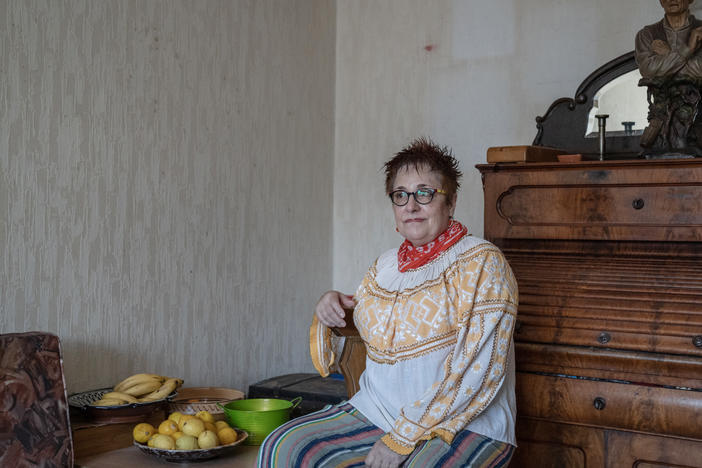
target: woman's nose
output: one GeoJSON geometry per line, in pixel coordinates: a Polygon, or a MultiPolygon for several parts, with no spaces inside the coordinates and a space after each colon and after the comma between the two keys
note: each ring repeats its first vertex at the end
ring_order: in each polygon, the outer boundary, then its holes
{"type": "Polygon", "coordinates": [[[415,211],[419,209],[420,205],[417,201],[416,202],[415,196],[410,195],[408,202],[405,206],[410,211],[415,211]]]}

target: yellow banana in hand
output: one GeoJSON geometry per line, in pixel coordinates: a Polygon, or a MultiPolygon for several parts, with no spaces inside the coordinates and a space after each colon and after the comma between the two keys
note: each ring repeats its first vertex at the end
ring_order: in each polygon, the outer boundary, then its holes
{"type": "Polygon", "coordinates": [[[165,377],[155,374],[139,373],[141,374],[135,374],[128,377],[113,387],[114,391],[122,392],[126,389],[138,384],[148,382],[154,381],[158,381],[159,384],[165,382],[165,377]]]}
{"type": "Polygon", "coordinates": [[[151,393],[140,398],[141,402],[154,401],[159,400],[165,398],[182,385],[183,381],[182,379],[174,378],[168,378],[158,389],[151,393]]]}

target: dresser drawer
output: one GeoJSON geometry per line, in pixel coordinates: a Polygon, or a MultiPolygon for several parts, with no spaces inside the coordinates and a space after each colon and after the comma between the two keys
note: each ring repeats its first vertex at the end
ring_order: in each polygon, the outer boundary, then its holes
{"type": "Polygon", "coordinates": [[[517,372],[517,407],[519,416],[547,419],[553,421],[688,437],[698,438],[702,436],[702,392],[679,390],[665,388],[554,376],[517,372]]]}
{"type": "Polygon", "coordinates": [[[546,165],[492,166],[492,172],[481,166],[485,189],[485,236],[490,239],[544,239],[702,242],[702,161],[691,160],[685,163],[653,164],[640,161],[595,163],[587,162],[577,165],[546,165]]]}
{"type": "Polygon", "coordinates": [[[597,184],[538,186],[512,186],[497,199],[497,210],[500,216],[512,226],[554,226],[627,228],[658,227],[664,225],[672,227],[702,227],[702,183],[689,183],[676,185],[644,184],[597,184]]]}
{"type": "Polygon", "coordinates": [[[523,468],[601,468],[605,467],[606,445],[606,431],[586,426],[558,423],[519,416],[516,427],[517,448],[509,466],[523,468]]]}
{"type": "Polygon", "coordinates": [[[604,349],[615,349],[677,354],[702,357],[702,349],[698,345],[702,336],[691,334],[700,332],[699,324],[694,324],[695,328],[684,328],[680,325],[649,321],[630,321],[614,318],[604,320],[586,317],[588,310],[584,310],[581,317],[564,318],[560,317],[546,317],[528,314],[520,308],[520,313],[524,312],[518,320],[518,330],[514,337],[521,342],[550,343],[593,347],[604,349]]]}
{"type": "Polygon", "coordinates": [[[635,383],[640,385],[673,388],[691,388],[702,389],[702,361],[699,357],[645,352],[636,352],[578,346],[567,346],[551,344],[524,343],[516,341],[515,345],[516,369],[520,372],[545,375],[576,375],[584,378],[635,383]]]}
{"type": "Polygon", "coordinates": [[[658,468],[702,468],[702,441],[667,437],[660,437],[643,434],[635,434],[613,431],[607,434],[608,453],[606,467],[615,467],[658,468]]]}

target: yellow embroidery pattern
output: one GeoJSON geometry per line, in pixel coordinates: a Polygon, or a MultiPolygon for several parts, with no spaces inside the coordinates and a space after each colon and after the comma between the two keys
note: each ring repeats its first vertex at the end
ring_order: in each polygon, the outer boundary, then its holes
{"type": "MultiPolygon", "coordinates": [[[[489,243],[482,243],[460,254],[453,263],[437,277],[399,291],[386,290],[376,282],[378,261],[371,267],[358,290],[355,322],[366,345],[368,359],[378,363],[391,365],[449,347],[453,348],[443,365],[443,376],[413,402],[402,409],[390,432],[381,439],[396,453],[410,454],[419,441],[439,437],[449,444],[456,434],[484,411],[496,395],[504,380],[518,303],[517,282],[501,252],[489,243]]],[[[331,344],[331,331],[315,319],[310,330],[310,351],[315,368],[323,375],[327,375],[335,359],[331,344]]]]}
{"type": "MultiPolygon", "coordinates": [[[[482,246],[463,253],[440,277],[429,280],[416,287],[401,291],[389,291],[380,287],[375,279],[376,273],[375,264],[369,271],[359,289],[356,322],[360,334],[366,344],[369,358],[378,363],[392,364],[398,361],[415,358],[439,349],[455,345],[457,330],[465,326],[469,317],[478,314],[486,314],[505,308],[505,301],[512,302],[511,290],[516,291],[516,282],[505,288],[492,279],[504,270],[501,254],[493,247],[482,246]],[[447,296],[457,298],[454,303],[445,300],[447,296]],[[478,282],[481,277],[484,281],[478,282]]],[[[509,313],[516,314],[516,305],[512,303],[508,309],[509,313]]]]}
{"type": "Polygon", "coordinates": [[[370,274],[364,281],[356,315],[359,331],[367,344],[368,357],[376,362],[390,364],[422,355],[447,346],[454,347],[443,365],[443,378],[426,390],[420,399],[403,408],[391,431],[382,438],[392,450],[403,454],[410,453],[419,441],[439,436],[449,444],[453,439],[454,435],[484,411],[496,395],[504,379],[518,302],[517,283],[506,261],[499,251],[487,243],[463,254],[437,279],[427,281],[416,287],[398,292],[383,290],[370,274]]]}

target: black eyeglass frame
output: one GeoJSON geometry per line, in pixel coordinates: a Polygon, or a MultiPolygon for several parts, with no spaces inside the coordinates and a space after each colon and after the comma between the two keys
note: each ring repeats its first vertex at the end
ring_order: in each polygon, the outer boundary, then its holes
{"type": "Polygon", "coordinates": [[[410,195],[414,197],[415,201],[419,204],[426,205],[432,202],[435,194],[438,193],[446,195],[449,193],[441,189],[432,188],[428,187],[420,188],[413,192],[409,192],[405,190],[396,190],[389,193],[388,195],[392,203],[396,206],[405,206],[409,201],[410,195]],[[407,196],[405,203],[401,204],[396,203],[396,202],[392,196],[397,193],[405,193],[407,196]],[[428,201],[422,203],[417,197],[417,192],[422,192],[422,191],[430,193],[430,197],[428,201]]]}

